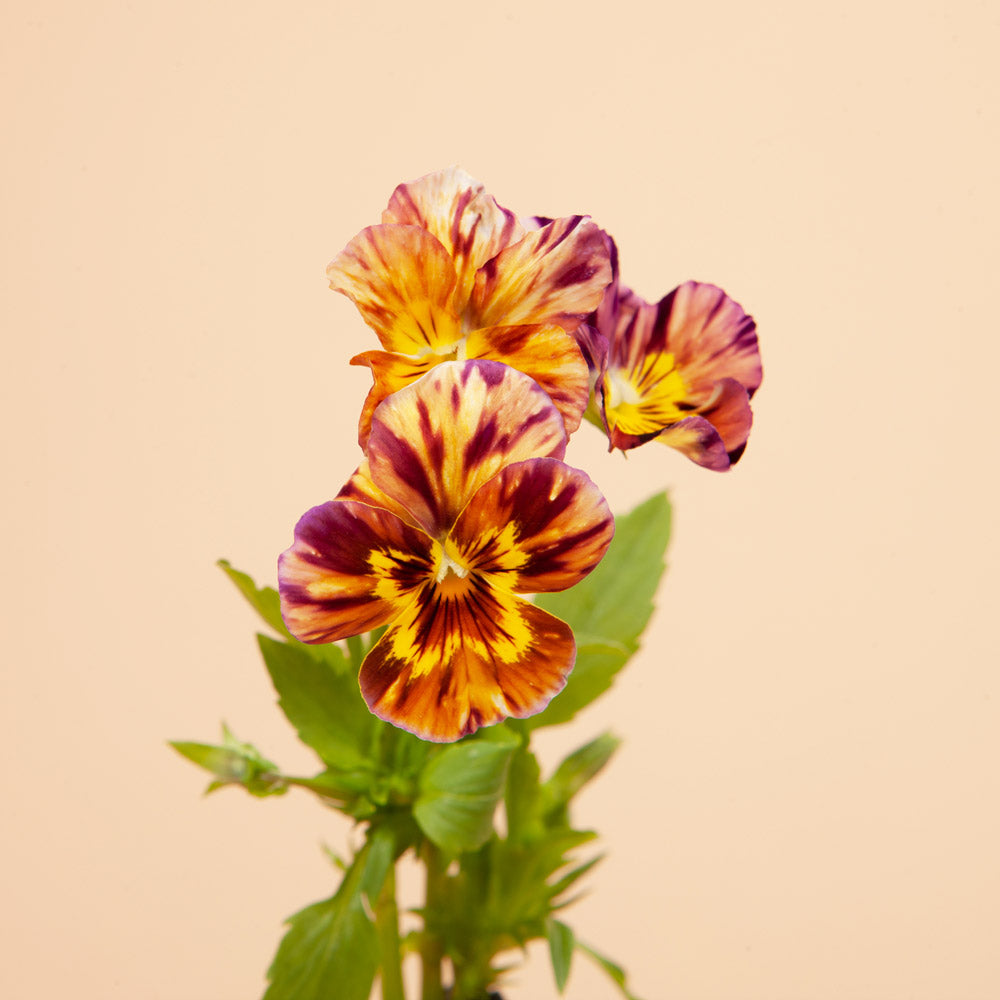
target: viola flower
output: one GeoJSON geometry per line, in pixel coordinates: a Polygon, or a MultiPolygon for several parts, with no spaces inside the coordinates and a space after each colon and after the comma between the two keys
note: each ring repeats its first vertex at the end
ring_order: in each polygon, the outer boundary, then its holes
{"type": "Polygon", "coordinates": [[[613,518],[601,493],[587,475],[562,463],[568,436],[561,415],[547,394],[529,377],[495,361],[446,362],[383,401],[373,414],[366,459],[338,498],[309,510],[296,525],[294,544],[279,559],[279,588],[284,621],[294,636],[309,644],[335,641],[385,625],[387,630],[363,661],[358,681],[368,706],[378,717],[428,740],[451,741],[509,716],[521,718],[537,713],[561,690],[575,661],[575,643],[570,626],[517,595],[562,590],[580,581],[601,560],[614,532],[613,518]]]}
{"type": "Polygon", "coordinates": [[[331,288],[349,297],[378,336],[383,349],[357,354],[351,363],[370,367],[374,381],[359,422],[359,440],[365,449],[374,410],[383,399],[446,360],[487,359],[504,363],[529,375],[548,392],[571,434],[579,425],[588,400],[588,369],[572,334],[582,318],[596,309],[612,276],[607,247],[600,229],[582,216],[570,216],[529,228],[487,194],[482,185],[456,166],[396,187],[380,224],[365,228],[326,268],[331,288]]]}
{"type": "Polygon", "coordinates": [[[690,281],[676,288],[654,305],[614,282],[592,321],[608,343],[595,395],[611,448],[627,450],[654,439],[677,449],[699,465],[718,471],[726,471],[743,455],[752,423],[751,398],[761,382],[762,372],[755,322],[733,299],[715,285],[690,281]]]}

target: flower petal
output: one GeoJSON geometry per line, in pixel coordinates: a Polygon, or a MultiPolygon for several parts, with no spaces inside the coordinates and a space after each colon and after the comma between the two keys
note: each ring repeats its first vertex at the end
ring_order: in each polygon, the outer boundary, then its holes
{"type": "Polygon", "coordinates": [[[374,412],[367,456],[373,483],[406,509],[431,537],[442,538],[476,491],[505,465],[535,457],[563,457],[567,437],[562,417],[542,388],[527,375],[493,361],[443,362],[418,381],[386,398],[374,412]]]}
{"type": "Polygon", "coordinates": [[[711,284],[689,281],[679,286],[662,299],[656,308],[657,313],[656,324],[689,384],[696,388],[711,384],[723,378],[734,378],[743,385],[751,397],[761,383],[762,371],[755,322],[743,309],[720,288],[711,284]]]}
{"type": "Polygon", "coordinates": [[[440,360],[437,354],[428,354],[418,358],[406,355],[381,351],[369,351],[357,355],[350,360],[352,365],[366,365],[371,369],[374,383],[365,400],[359,422],[359,445],[365,451],[370,433],[372,416],[378,405],[388,396],[426,374],[440,360]]]}
{"type": "Polygon", "coordinates": [[[382,218],[382,222],[419,226],[435,236],[452,258],[457,280],[452,303],[455,312],[461,313],[468,302],[477,270],[507,246],[520,240],[525,233],[514,214],[498,205],[479,182],[457,166],[427,174],[416,181],[396,187],[382,218]]]}
{"type": "Polygon", "coordinates": [[[448,304],[457,280],[450,255],[437,239],[424,229],[414,226],[381,225],[369,227],[356,236],[329,265],[326,272],[331,288],[344,294],[354,302],[365,320],[375,330],[385,350],[416,355],[446,347],[461,338],[460,323],[448,304]]]}
{"type": "Polygon", "coordinates": [[[470,572],[485,574],[496,586],[513,591],[532,592],[560,591],[579,582],[601,561],[614,534],[614,518],[600,490],[586,474],[554,459],[537,458],[507,466],[480,488],[459,517],[449,537],[462,563],[470,567],[470,572]]]}
{"type": "Polygon", "coordinates": [[[381,718],[424,739],[447,743],[507,717],[523,718],[541,711],[563,687],[575,660],[575,643],[569,625],[516,596],[497,591],[471,577],[467,591],[445,597],[430,583],[369,653],[360,669],[360,688],[371,711],[381,718]]]}
{"type": "Polygon", "coordinates": [[[717,384],[715,393],[710,401],[699,410],[699,414],[709,421],[716,429],[729,456],[730,463],[734,464],[742,454],[748,439],[753,419],[748,393],[744,386],[734,379],[722,379],[717,384]]]}
{"type": "Polygon", "coordinates": [[[410,603],[417,588],[426,580],[432,569],[433,542],[422,531],[405,523],[392,513],[349,500],[334,500],[310,509],[296,525],[294,543],[279,559],[278,574],[282,616],[290,632],[303,642],[322,643],[356,635],[392,621],[410,603]]]}
{"type": "Polygon", "coordinates": [[[394,514],[412,527],[418,527],[412,515],[394,500],[377,487],[371,479],[370,468],[367,458],[364,458],[355,472],[337,495],[336,500],[354,500],[366,505],[382,509],[394,514]]]}
{"type": "Polygon", "coordinates": [[[601,230],[583,216],[561,218],[532,232],[488,262],[477,273],[471,302],[474,324],[480,326],[541,323],[555,323],[571,331],[589,313],[596,309],[611,278],[608,246],[601,230]]]}
{"type": "Polygon", "coordinates": [[[697,464],[714,471],[727,471],[732,464],[724,444],[716,428],[706,419],[700,416],[691,416],[665,429],[656,439],[681,452],[697,464]]]}
{"type": "Polygon", "coordinates": [[[501,362],[530,376],[544,389],[563,417],[567,433],[572,434],[579,426],[589,398],[588,367],[575,337],[557,325],[520,325],[481,328],[468,334],[465,349],[467,357],[501,362]]]}

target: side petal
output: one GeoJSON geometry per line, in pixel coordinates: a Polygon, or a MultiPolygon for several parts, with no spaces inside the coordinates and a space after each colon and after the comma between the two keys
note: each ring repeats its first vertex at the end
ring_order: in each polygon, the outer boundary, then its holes
{"type": "Polygon", "coordinates": [[[569,625],[514,595],[499,593],[478,581],[465,593],[445,598],[430,584],[366,656],[359,678],[362,693],[373,714],[428,741],[449,742],[510,717],[523,718],[540,712],[563,687],[575,660],[575,643],[569,625]]]}
{"type": "Polygon", "coordinates": [[[657,326],[664,330],[667,349],[674,354],[687,382],[696,388],[726,378],[733,378],[742,384],[751,397],[762,381],[762,369],[755,322],[743,309],[720,288],[711,284],[689,281],[670,292],[657,306],[657,326]]]}
{"type": "Polygon", "coordinates": [[[501,362],[528,375],[543,388],[562,415],[568,435],[578,429],[589,398],[588,367],[575,337],[556,325],[522,325],[480,328],[467,335],[465,349],[467,357],[501,362]]]}
{"type": "Polygon", "coordinates": [[[571,330],[596,309],[612,276],[608,248],[603,232],[583,216],[561,218],[531,233],[488,262],[477,272],[470,306],[474,324],[480,326],[543,323],[554,323],[571,330]]]}
{"type": "Polygon", "coordinates": [[[373,483],[413,515],[416,522],[434,538],[443,537],[476,491],[505,465],[535,457],[563,457],[567,439],[562,417],[542,388],[526,375],[498,362],[484,361],[440,363],[424,377],[385,399],[374,413],[367,454],[373,483]]]}
{"type": "Polygon", "coordinates": [[[438,362],[438,355],[428,354],[418,358],[406,355],[381,351],[368,351],[355,356],[350,360],[351,365],[368,366],[372,373],[374,383],[365,400],[359,422],[359,443],[363,451],[367,448],[367,444],[370,433],[372,416],[378,405],[388,396],[426,374],[438,362]]]}
{"type": "Polygon", "coordinates": [[[522,592],[546,592],[563,590],[581,581],[601,561],[614,535],[614,518],[600,490],[586,474],[559,461],[539,458],[507,466],[481,488],[460,516],[449,538],[462,562],[471,572],[484,574],[499,588],[522,592]]]}
{"type": "Polygon", "coordinates": [[[416,181],[396,187],[382,218],[382,222],[418,226],[434,235],[451,256],[457,277],[452,303],[455,313],[461,313],[468,302],[477,270],[506,247],[522,238],[524,230],[513,213],[501,207],[485,190],[482,184],[457,166],[427,174],[416,181]]]}
{"type": "Polygon", "coordinates": [[[333,500],[313,508],[298,521],[293,545],[279,557],[278,574],[282,616],[290,632],[303,642],[324,643],[356,635],[394,620],[410,603],[417,588],[426,580],[432,569],[432,542],[425,534],[389,512],[349,500],[333,500]]]}
{"type": "Polygon", "coordinates": [[[450,255],[437,239],[425,230],[415,226],[380,225],[364,229],[328,266],[326,272],[331,288],[344,294],[353,301],[386,350],[405,354],[418,355],[444,348],[460,339],[459,322],[448,304],[457,279],[450,255]]]}

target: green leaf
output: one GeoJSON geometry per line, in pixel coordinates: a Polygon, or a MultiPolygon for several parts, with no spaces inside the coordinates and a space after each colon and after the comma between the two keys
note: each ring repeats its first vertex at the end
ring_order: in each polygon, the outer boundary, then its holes
{"type": "Polygon", "coordinates": [[[524,842],[542,834],[544,830],[541,821],[541,796],[540,769],[536,756],[524,745],[516,751],[512,758],[509,770],[505,795],[505,809],[508,840],[519,842],[524,842]]]}
{"type": "Polygon", "coordinates": [[[214,775],[216,779],[206,788],[206,794],[228,785],[241,785],[253,795],[260,797],[286,793],[287,784],[276,765],[262,756],[260,752],[251,744],[238,741],[223,722],[222,727],[223,745],[215,745],[185,741],[172,741],[168,744],[186,758],[214,775]]]}
{"type": "Polygon", "coordinates": [[[605,956],[599,953],[589,946],[577,940],[576,948],[582,951],[595,961],[618,986],[626,1000],[638,1000],[640,999],[630,992],[627,986],[626,975],[622,968],[605,956]]]}
{"type": "Polygon", "coordinates": [[[428,763],[420,776],[419,793],[413,808],[414,817],[426,836],[443,850],[454,853],[474,850],[482,846],[492,834],[494,810],[503,793],[511,757],[521,742],[514,733],[498,728],[481,737],[450,745],[428,763]]]}
{"type": "MultiPolygon", "coordinates": [[[[306,648],[258,635],[259,646],[279,699],[279,704],[305,744],[311,747],[325,763],[334,768],[347,771],[361,767],[373,766],[369,756],[377,720],[371,715],[362,697],[355,676],[335,669],[325,660],[317,660],[306,648]]],[[[337,646],[328,649],[327,656],[344,655],[337,646]]]]}
{"type": "Polygon", "coordinates": [[[549,918],[546,922],[546,929],[552,966],[558,992],[563,993],[569,976],[571,961],[575,945],[575,934],[569,926],[553,918],[549,918]]]}
{"type": "Polygon", "coordinates": [[[664,552],[670,536],[670,507],[666,494],[657,494],[616,521],[616,533],[608,552],[599,566],[579,584],[565,591],[539,595],[536,604],[570,624],[577,638],[577,660],[566,686],[543,712],[519,723],[521,730],[526,731],[567,721],[611,686],[614,677],[638,648],[640,637],[653,611],[653,600],[664,569],[664,552]]]}
{"type": "Polygon", "coordinates": [[[542,787],[545,812],[550,814],[562,811],[579,791],[600,772],[620,745],[621,741],[609,733],[604,733],[567,756],[559,765],[554,773],[542,787]]]}
{"type": "Polygon", "coordinates": [[[263,1000],[368,1000],[379,962],[378,942],[374,924],[369,916],[393,859],[394,851],[392,836],[374,834],[355,858],[333,898],[305,907],[288,920],[289,928],[268,971],[269,987],[263,1000]]]}
{"type": "Polygon", "coordinates": [[[280,599],[277,591],[269,587],[258,588],[252,578],[247,574],[234,568],[227,560],[221,559],[216,563],[229,577],[249,603],[257,612],[266,624],[283,636],[292,638],[284,624],[280,611],[280,599]]]}

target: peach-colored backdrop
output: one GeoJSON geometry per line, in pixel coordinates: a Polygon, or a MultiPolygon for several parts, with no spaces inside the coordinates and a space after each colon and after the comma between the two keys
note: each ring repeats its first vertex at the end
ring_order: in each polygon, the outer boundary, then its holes
{"type": "MultiPolygon", "coordinates": [[[[546,759],[608,726],[627,740],[607,774],[581,798],[577,818],[600,829],[609,855],[570,918],[580,934],[624,962],[641,997],[693,1000],[989,1000],[1000,983],[997,560],[998,16],[986,2],[694,3],[388,3],[41,1],[7,6],[1,19],[2,137],[5,501],[2,858],[0,995],[17,1000],[254,1000],[286,916],[334,885],[320,842],[344,848],[348,825],[304,796],[258,802],[233,790],[202,800],[203,776],[164,747],[167,738],[214,739],[221,718],[291,771],[312,766],[281,716],[253,643],[254,618],[213,563],[221,555],[267,581],[300,513],[336,490],[357,461],[354,429],[368,374],[345,362],[375,341],[347,301],[325,289],[324,264],[380,211],[395,184],[457,161],[519,212],[588,213],[618,238],[628,283],[652,299],[688,277],[720,283],[758,318],[766,369],[749,450],[732,475],[713,475],[657,447],[610,458],[591,427],[575,438],[568,458],[591,471],[618,511],[667,486],[678,509],[670,572],[646,647],[607,698],[542,747],[546,759]]],[[[550,1000],[556,995],[542,950],[506,991],[510,1000],[550,1000]]],[[[610,1000],[616,992],[580,959],[568,990],[573,1000],[610,1000]]]]}

